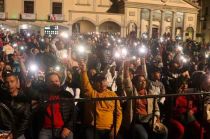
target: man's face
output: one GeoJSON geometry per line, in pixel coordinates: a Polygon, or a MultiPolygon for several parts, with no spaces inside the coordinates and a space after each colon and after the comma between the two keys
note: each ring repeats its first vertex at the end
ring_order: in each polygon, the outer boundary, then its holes
{"type": "Polygon", "coordinates": [[[108,42],[109,44],[107,37],[104,41],[104,47],[107,48],[109,47],[108,42]]]}
{"type": "Polygon", "coordinates": [[[18,88],[19,87],[18,80],[15,76],[10,76],[6,78],[5,83],[6,88],[10,91],[8,92],[15,92],[18,88]]]}
{"type": "Polygon", "coordinates": [[[180,87],[180,88],[182,91],[186,91],[188,88],[188,84],[187,83],[183,83],[180,87]]]}
{"type": "Polygon", "coordinates": [[[36,49],[35,47],[34,51],[34,55],[37,55],[39,53],[39,49],[36,49]]]}
{"type": "Polygon", "coordinates": [[[107,80],[103,80],[99,82],[96,82],[95,84],[95,88],[98,92],[102,92],[106,90],[108,85],[107,80]]]}
{"type": "Polygon", "coordinates": [[[51,87],[56,87],[54,86],[59,87],[61,86],[61,85],[59,77],[56,75],[51,75],[48,80],[48,86],[51,87]]]}
{"type": "Polygon", "coordinates": [[[154,72],[154,79],[156,80],[160,80],[161,75],[160,72],[154,72]]]}

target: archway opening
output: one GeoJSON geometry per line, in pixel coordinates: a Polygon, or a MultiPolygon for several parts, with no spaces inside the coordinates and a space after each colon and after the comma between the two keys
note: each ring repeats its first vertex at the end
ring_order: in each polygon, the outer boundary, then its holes
{"type": "Polygon", "coordinates": [[[188,39],[192,39],[193,41],[194,37],[194,29],[192,27],[188,27],[186,30],[186,34],[185,34],[188,39]]]}
{"type": "Polygon", "coordinates": [[[116,33],[120,33],[121,29],[120,25],[119,25],[116,23],[111,21],[107,21],[103,23],[99,26],[99,32],[103,32],[116,33]]]}
{"type": "Polygon", "coordinates": [[[72,28],[72,32],[75,33],[82,33],[95,32],[96,30],[96,29],[95,25],[91,22],[87,20],[81,20],[77,21],[77,22],[73,24],[72,28]]]}
{"type": "Polygon", "coordinates": [[[137,36],[137,26],[134,22],[130,22],[127,27],[127,35],[132,38],[136,38],[137,36]]]}

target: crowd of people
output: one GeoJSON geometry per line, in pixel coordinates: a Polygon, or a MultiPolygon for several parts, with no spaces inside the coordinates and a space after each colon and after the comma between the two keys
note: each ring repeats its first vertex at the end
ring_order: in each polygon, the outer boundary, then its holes
{"type": "Polygon", "coordinates": [[[195,42],[189,39],[184,42],[180,40],[173,41],[169,35],[164,35],[163,37],[149,40],[146,33],[139,39],[132,35],[122,39],[118,33],[98,33],[94,32],[85,34],[76,34],[69,36],[67,32],[63,32],[58,35],[50,35],[42,36],[37,34],[1,32],[0,35],[0,139],[115,139],[199,139],[210,138],[210,98],[208,94],[204,95],[184,95],[190,93],[206,92],[210,91],[210,58],[208,45],[195,42]],[[128,99],[131,97],[154,95],[164,95],[166,94],[179,94],[178,96],[170,97],[165,97],[134,99],[128,99]],[[93,98],[112,98],[129,98],[116,101],[112,100],[90,101],[93,98]],[[75,101],[74,98],[89,98],[88,101],[75,101]]]}

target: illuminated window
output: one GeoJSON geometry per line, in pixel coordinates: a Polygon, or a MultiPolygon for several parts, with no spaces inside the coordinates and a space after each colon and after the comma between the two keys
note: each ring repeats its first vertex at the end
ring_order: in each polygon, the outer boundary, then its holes
{"type": "Polygon", "coordinates": [[[34,13],[34,1],[24,1],[24,13],[34,13]]]}
{"type": "Polygon", "coordinates": [[[62,14],[62,3],[60,2],[53,2],[52,5],[52,14],[62,14]]]}

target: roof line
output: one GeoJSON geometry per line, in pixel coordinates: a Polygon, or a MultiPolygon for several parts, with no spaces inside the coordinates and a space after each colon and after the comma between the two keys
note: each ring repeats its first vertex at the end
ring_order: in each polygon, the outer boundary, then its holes
{"type": "Polygon", "coordinates": [[[182,1],[186,2],[191,5],[198,9],[200,9],[202,8],[198,5],[188,0],[184,0],[182,1]]]}

